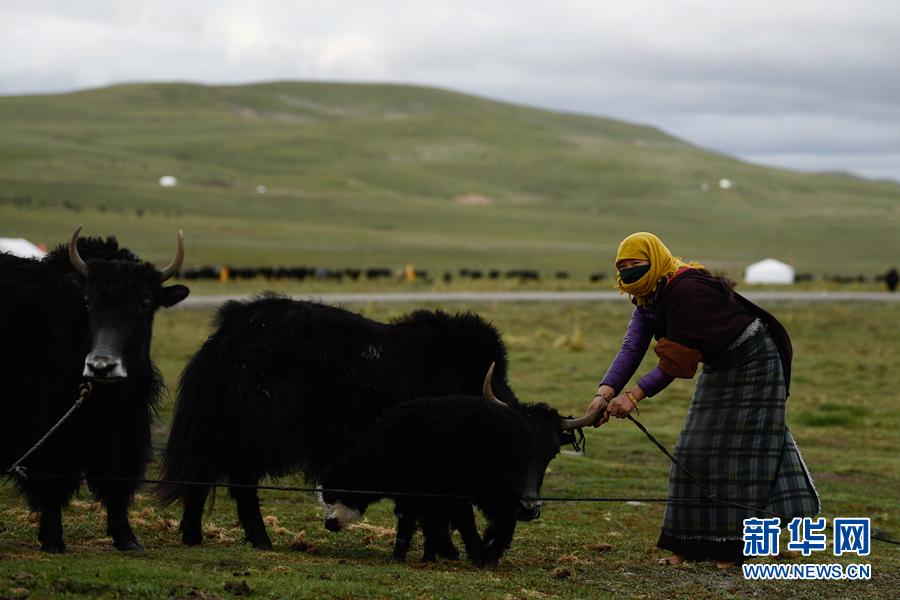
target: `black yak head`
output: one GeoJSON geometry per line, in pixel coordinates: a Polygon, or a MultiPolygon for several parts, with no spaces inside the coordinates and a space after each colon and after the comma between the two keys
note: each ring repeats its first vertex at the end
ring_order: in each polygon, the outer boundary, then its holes
{"type": "Polygon", "coordinates": [[[162,270],[142,261],[126,250],[119,249],[114,237],[104,241],[95,239],[79,240],[80,226],[72,236],[68,248],[69,261],[78,274],[74,282],[82,290],[90,338],[89,350],[84,361],[83,376],[96,381],[118,381],[127,378],[131,366],[148,367],[153,317],[159,306],[171,307],[187,297],[189,289],[182,285],[164,287],[163,283],[180,269],[184,256],[183,236],[179,230],[177,253],[172,262],[162,270]],[[83,259],[79,247],[86,254],[83,259]]]}
{"type": "MultiPolygon", "coordinates": [[[[576,443],[577,438],[574,432],[579,431],[582,427],[592,424],[599,416],[599,412],[591,413],[577,419],[561,417],[557,410],[543,403],[531,404],[524,403],[508,407],[509,410],[516,410],[525,417],[531,430],[531,445],[530,460],[519,493],[520,500],[517,518],[523,521],[534,520],[540,516],[541,508],[540,492],[548,465],[559,453],[562,446],[576,443]]],[[[484,382],[483,395],[487,400],[506,406],[503,402],[496,398],[492,390],[491,382],[494,367],[492,363],[484,382]]]]}
{"type": "Polygon", "coordinates": [[[324,526],[330,531],[336,532],[354,522],[359,520],[370,504],[378,499],[370,495],[350,492],[336,493],[326,491],[322,496],[325,507],[324,526]]]}
{"type": "Polygon", "coordinates": [[[526,418],[531,429],[531,446],[530,461],[519,491],[520,500],[517,518],[522,521],[534,520],[540,516],[542,503],[540,497],[545,474],[550,462],[559,454],[561,446],[572,442],[574,438],[572,434],[562,431],[560,424],[561,418],[557,410],[542,403],[537,404],[524,404],[517,408],[526,418]]]}

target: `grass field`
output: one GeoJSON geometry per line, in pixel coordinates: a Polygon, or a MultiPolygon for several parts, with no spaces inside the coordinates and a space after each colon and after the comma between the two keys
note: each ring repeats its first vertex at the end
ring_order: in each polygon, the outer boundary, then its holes
{"type": "MultiPolygon", "coordinates": [[[[654,546],[662,512],[661,504],[547,504],[539,521],[520,524],[512,547],[495,572],[478,571],[464,562],[418,563],[416,547],[405,565],[390,563],[393,520],[388,502],[372,508],[362,526],[336,535],[323,530],[318,506],[311,495],[265,492],[260,496],[276,551],[261,554],[243,544],[231,501],[221,491],[214,513],[206,521],[206,542],[201,548],[187,549],[179,545],[176,510],[159,510],[147,496],[139,497],[133,508],[133,527],[148,549],[141,557],[115,553],[104,533],[104,513],[83,494],[63,515],[70,554],[50,557],[37,551],[36,525],[9,485],[0,486],[0,597],[233,598],[249,589],[252,598],[486,598],[509,599],[611,597],[670,598],[895,598],[900,581],[900,549],[874,542],[871,556],[857,561],[872,564],[872,580],[867,582],[746,582],[738,571],[720,572],[708,563],[668,569],[653,564],[660,552],[654,546]]],[[[795,343],[794,379],[788,421],[816,480],[825,516],[869,516],[879,534],[900,538],[900,371],[900,342],[897,338],[895,305],[784,305],[770,306],[791,332],[795,343]]],[[[502,330],[511,352],[511,383],[522,400],[550,402],[568,413],[581,414],[620,342],[629,311],[625,302],[590,305],[525,304],[452,306],[480,311],[502,330]]],[[[548,496],[665,496],[668,462],[630,422],[616,421],[587,432],[587,455],[563,454],[552,463],[543,491],[548,496]]],[[[171,387],[184,363],[208,334],[210,312],[176,311],[158,314],[153,353],[171,387]]],[[[643,402],[640,418],[669,448],[673,446],[687,410],[693,382],[678,381],[659,397],[643,402]]],[[[365,306],[366,315],[386,319],[412,307],[365,306]]],[[[155,442],[163,445],[172,407],[170,398],[163,405],[155,442]]],[[[789,555],[787,562],[849,562],[822,552],[806,559],[789,555]]],[[[286,478],[282,483],[303,485],[299,478],[286,478]]]]}
{"type": "Polygon", "coordinates": [[[591,271],[606,270],[619,240],[635,230],[654,230],[677,252],[739,277],[745,265],[768,256],[792,262],[801,273],[880,274],[900,259],[900,185],[835,174],[807,175],[753,165],[694,147],[651,127],[522,107],[436,89],[405,86],[284,82],[255,85],[214,87],[182,84],[126,85],[62,95],[0,98],[0,235],[60,244],[79,223],[88,235],[112,234],[147,259],[162,261],[171,257],[175,229],[186,231],[188,264],[267,264],[403,267],[410,260],[423,269],[506,268],[563,269],[582,279],[591,271]],[[176,188],[160,188],[158,178],[170,173],[182,183],[176,188]],[[733,190],[718,189],[720,177],[735,181],[733,190]],[[257,185],[267,185],[267,194],[256,194],[257,185]]]}

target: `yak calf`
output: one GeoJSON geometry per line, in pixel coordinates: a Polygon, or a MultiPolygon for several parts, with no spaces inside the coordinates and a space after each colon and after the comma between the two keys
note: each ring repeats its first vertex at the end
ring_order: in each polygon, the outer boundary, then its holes
{"type": "MultiPolygon", "coordinates": [[[[456,396],[414,399],[385,411],[367,435],[323,477],[323,500],[335,507],[326,515],[325,526],[334,532],[361,516],[369,504],[385,496],[407,504],[415,497],[421,509],[427,555],[430,537],[446,531],[446,518],[454,519],[474,563],[487,567],[495,566],[512,541],[517,520],[532,520],[540,515],[540,491],[547,465],[558,453],[561,445],[576,442],[571,432],[594,422],[599,414],[589,414],[577,419],[562,418],[554,408],[541,403],[508,405],[495,398],[491,388],[492,367],[484,381],[484,397],[456,396]],[[477,531],[469,508],[469,519],[459,507],[459,497],[469,497],[489,521],[481,548],[477,547],[477,531]],[[351,488],[379,493],[360,493],[346,490],[351,488]]],[[[403,543],[404,528],[398,523],[398,547],[403,543]]]]}

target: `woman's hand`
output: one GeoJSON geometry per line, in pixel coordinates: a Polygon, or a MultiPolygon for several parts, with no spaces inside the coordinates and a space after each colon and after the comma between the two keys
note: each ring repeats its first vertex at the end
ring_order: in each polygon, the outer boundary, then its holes
{"type": "Polygon", "coordinates": [[[630,400],[623,395],[619,395],[611,400],[607,408],[608,414],[620,418],[624,418],[633,411],[635,410],[635,407],[630,400]]]}
{"type": "Polygon", "coordinates": [[[607,410],[609,414],[618,418],[624,418],[637,409],[637,404],[644,396],[640,388],[636,388],[620,395],[612,399],[609,403],[607,410]]]}
{"type": "Polygon", "coordinates": [[[597,393],[588,407],[587,412],[591,413],[599,410],[600,418],[594,422],[593,427],[598,427],[606,423],[609,419],[609,415],[607,411],[608,400],[615,395],[615,390],[608,385],[603,385],[598,388],[597,393]]]}

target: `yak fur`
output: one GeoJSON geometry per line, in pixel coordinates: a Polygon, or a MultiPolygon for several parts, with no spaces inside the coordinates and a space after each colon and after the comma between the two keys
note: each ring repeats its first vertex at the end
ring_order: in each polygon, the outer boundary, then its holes
{"type": "Polygon", "coordinates": [[[122,337],[128,376],[113,382],[95,382],[92,395],[26,462],[28,479],[16,479],[30,509],[41,514],[38,538],[44,551],[55,553],[65,552],[60,512],[79,488],[84,476],[93,495],[107,508],[107,531],[119,550],[141,550],[128,522],[128,508],[138,483],[133,481],[111,481],[105,478],[142,478],[151,452],[151,425],[161,388],[161,377],[149,357],[153,314],[158,307],[173,305],[188,295],[185,286],[163,287],[160,272],[111,238],[79,238],[77,246],[90,271],[86,278],[70,264],[66,245],[59,246],[40,261],[0,253],[0,411],[0,463],[5,469],[24,454],[75,403],[82,382],[86,356],[92,346],[92,335],[105,325],[108,313],[115,312],[129,323],[122,337]]]}
{"type": "MultiPolygon", "coordinates": [[[[214,323],[214,332],[189,362],[181,376],[175,412],[163,462],[163,475],[166,480],[212,482],[224,479],[233,485],[230,490],[248,541],[258,548],[272,548],[262,519],[256,490],[251,487],[262,478],[300,472],[315,481],[362,437],[385,408],[422,395],[478,394],[488,365],[496,361],[495,388],[498,397],[514,405],[517,401],[506,380],[506,352],[497,330],[476,315],[420,310],[389,323],[378,322],[343,309],[269,294],[249,302],[231,301],[221,308],[214,323]]],[[[189,545],[201,543],[201,515],[209,490],[205,485],[164,485],[157,489],[162,503],[183,502],[182,541],[189,545]]]]}

